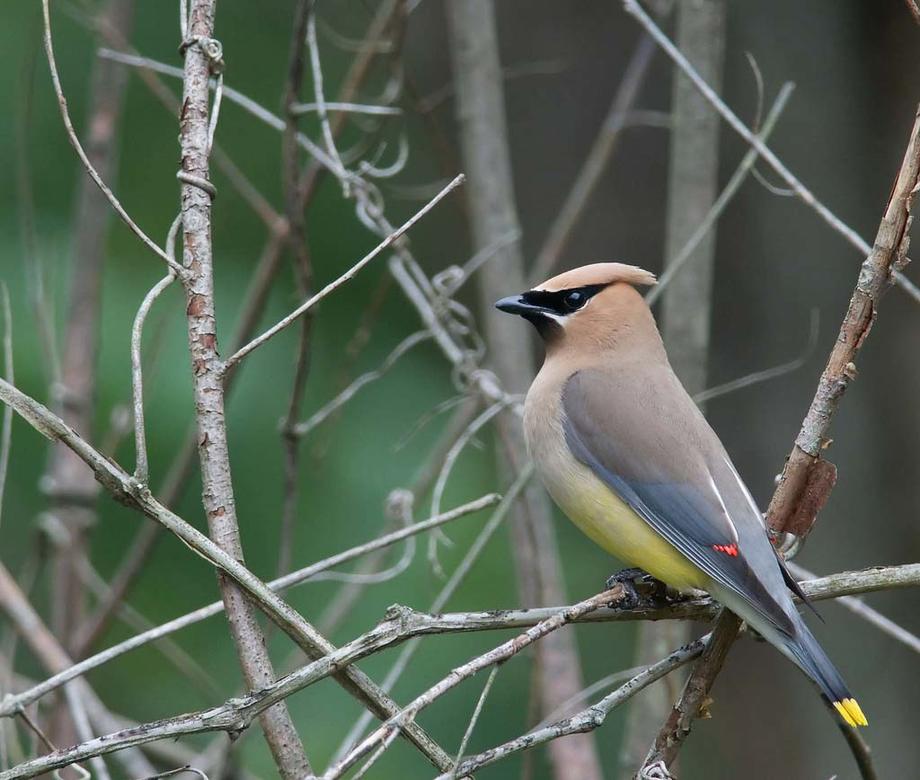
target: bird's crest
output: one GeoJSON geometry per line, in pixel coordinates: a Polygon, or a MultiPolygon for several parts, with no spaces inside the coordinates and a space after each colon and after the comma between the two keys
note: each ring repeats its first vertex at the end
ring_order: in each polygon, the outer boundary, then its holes
{"type": "Polygon", "coordinates": [[[656,284],[656,278],[654,274],[639,267],[615,262],[604,262],[591,264],[567,271],[552,278],[537,286],[537,290],[552,292],[569,289],[579,288],[590,285],[608,285],[621,282],[637,286],[650,286],[656,284]]]}

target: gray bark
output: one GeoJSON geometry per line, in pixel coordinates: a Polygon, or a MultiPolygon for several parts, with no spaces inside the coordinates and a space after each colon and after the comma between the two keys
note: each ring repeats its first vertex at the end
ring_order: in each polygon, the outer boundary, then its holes
{"type": "MultiPolygon", "coordinates": [[[[211,240],[211,197],[202,187],[185,182],[181,188],[188,336],[192,367],[203,503],[212,540],[240,563],[244,560],[238,525],[231,476],[224,407],[223,365],[218,354],[213,289],[213,256],[211,240]]],[[[182,108],[180,119],[181,168],[185,175],[207,180],[209,175],[209,60],[200,47],[192,44],[186,50],[182,108]]],[[[254,609],[238,586],[221,572],[217,576],[247,689],[258,690],[274,683],[275,675],[254,609]]],[[[281,777],[302,778],[312,772],[285,703],[281,702],[262,713],[259,720],[281,777]]],[[[212,38],[216,0],[196,0],[190,5],[188,35],[212,38]]]]}
{"type": "MultiPolygon", "coordinates": [[[[497,246],[501,247],[479,272],[478,291],[493,368],[509,392],[522,392],[534,376],[534,364],[519,323],[497,312],[492,304],[501,293],[523,291],[527,286],[520,239],[507,240],[520,233],[515,203],[494,8],[491,0],[450,0],[447,11],[464,167],[469,177],[468,196],[475,252],[497,246]]],[[[538,486],[526,491],[512,518],[512,541],[522,601],[526,606],[566,600],[548,498],[538,486]]],[[[584,687],[577,653],[572,634],[558,631],[540,643],[536,650],[541,711],[547,714],[584,687]]],[[[603,777],[592,735],[578,735],[549,745],[555,777],[588,780],[603,777]]],[[[527,456],[519,420],[509,415],[499,418],[500,435],[505,445],[508,466],[517,471],[523,466],[527,456]]]]}
{"type": "MultiPolygon", "coordinates": [[[[717,196],[719,115],[682,72],[676,67],[672,96],[672,129],[669,164],[665,262],[676,257],[707,215],[717,196]]],[[[711,300],[716,234],[713,227],[699,243],[680,274],[674,276],[661,298],[662,334],[672,366],[691,396],[705,390],[710,334],[711,300]]],[[[725,0],[685,0],[677,4],[677,45],[704,78],[717,91],[721,89],[725,30],[725,0]]],[[[621,759],[620,777],[631,778],[646,756],[649,734],[655,734],[680,692],[679,675],[671,675],[659,684],[651,687],[631,705],[621,759]]],[[[643,623],[639,630],[635,664],[642,665],[652,663],[688,640],[689,627],[683,623],[643,623]]]]}

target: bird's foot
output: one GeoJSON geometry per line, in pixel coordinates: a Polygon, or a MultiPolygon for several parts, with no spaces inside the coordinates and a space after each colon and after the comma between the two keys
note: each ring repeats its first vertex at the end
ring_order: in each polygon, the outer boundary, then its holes
{"type": "Polygon", "coordinates": [[[661,760],[641,768],[637,776],[638,780],[674,780],[674,776],[669,771],[667,766],[663,760],[661,760]]]}
{"type": "Polygon", "coordinates": [[[639,568],[628,568],[615,573],[606,579],[606,589],[611,589],[619,584],[624,588],[624,596],[616,605],[618,609],[631,610],[643,606],[654,606],[673,602],[674,591],[661,581],[639,568]]]}

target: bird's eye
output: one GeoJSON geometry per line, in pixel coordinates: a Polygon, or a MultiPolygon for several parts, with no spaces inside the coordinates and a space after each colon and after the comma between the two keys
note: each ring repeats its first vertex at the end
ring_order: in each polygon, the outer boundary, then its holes
{"type": "Polygon", "coordinates": [[[581,308],[587,302],[587,296],[581,291],[576,290],[566,294],[563,300],[564,305],[569,311],[573,312],[581,308]]]}

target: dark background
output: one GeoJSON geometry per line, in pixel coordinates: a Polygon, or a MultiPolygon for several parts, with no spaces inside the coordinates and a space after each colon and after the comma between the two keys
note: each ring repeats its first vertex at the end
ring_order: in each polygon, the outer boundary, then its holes
{"type": "MultiPolygon", "coordinates": [[[[786,79],[798,85],[769,145],[836,215],[872,241],[920,98],[920,34],[901,0],[774,0],[768,3],[740,0],[729,5],[723,95],[746,122],[754,115],[757,91],[744,52],[752,53],[764,74],[767,105],[786,79]]],[[[758,501],[765,504],[807,408],[863,259],[798,200],[777,197],[749,178],[719,222],[709,372],[711,385],[788,360],[804,351],[812,307],[821,311],[818,344],[799,371],[710,402],[708,415],[758,501]]],[[[548,63],[541,73],[509,79],[504,89],[525,255],[531,260],[599,128],[639,32],[613,0],[498,0],[502,64],[548,63]]],[[[887,297],[833,431],[839,482],[799,562],[818,573],[918,560],[919,307],[897,288],[887,297]]],[[[39,3],[7,0],[0,19],[0,272],[12,295],[17,385],[40,399],[48,399],[48,371],[35,320],[35,274],[43,272],[58,327],[65,317],[75,186],[84,174],[65,138],[41,48],[39,3]],[[20,217],[34,215],[34,257],[30,257],[20,217]],[[33,203],[17,179],[21,172],[31,185],[33,203]]],[[[444,422],[441,416],[397,451],[393,446],[423,413],[454,393],[444,358],[429,343],[412,351],[388,377],[359,394],[341,417],[311,434],[301,466],[302,496],[292,561],[300,566],[378,534],[387,493],[410,482],[444,422]]],[[[745,640],[736,647],[714,689],[713,720],[699,722],[682,756],[684,777],[853,778],[857,773],[836,726],[804,678],[771,648],[745,640]]],[[[281,447],[276,425],[287,403],[297,341],[288,332],[250,358],[228,409],[236,493],[248,565],[266,578],[275,572],[281,492],[281,447]]],[[[628,129],[559,267],[615,259],[661,271],[669,133],[663,128],[628,129]]],[[[868,736],[882,777],[912,777],[920,758],[915,711],[920,689],[917,656],[838,606],[827,604],[816,630],[870,717],[868,736]]],[[[147,233],[162,241],[178,204],[176,122],[133,75],[129,82],[116,193],[147,233]]],[[[114,407],[130,399],[129,332],[135,309],[163,268],[122,226],[113,222],[107,253],[97,425],[102,433],[114,407]]],[[[224,45],[227,82],[276,111],[284,85],[292,3],[220,0],[216,33],[224,45]]],[[[161,333],[147,398],[153,482],[161,478],[183,438],[192,410],[181,293],[173,288],[158,304],[150,324],[161,333]]],[[[144,648],[96,671],[89,680],[112,709],[142,721],[218,703],[191,687],[155,650],[144,648]]],[[[264,240],[264,228],[218,174],[214,217],[219,338],[228,340],[249,273],[264,240]]],[[[318,309],[305,417],[341,387],[342,351],[386,274],[383,257],[318,309]]],[[[17,420],[0,539],[2,560],[17,573],[35,553],[44,500],[37,484],[47,456],[46,441],[17,420]]],[[[216,599],[213,571],[176,540],[164,537],[129,601],[157,623],[216,599]]],[[[318,283],[330,281],[375,244],[330,179],[308,214],[308,239],[318,283]]],[[[401,122],[412,143],[409,166],[384,193],[395,224],[422,204],[402,197],[405,187],[433,183],[447,165],[460,170],[452,100],[448,97],[431,115],[450,146],[439,153],[429,122],[409,113],[401,122]]],[[[225,101],[217,139],[273,203],[280,204],[280,137],[225,101]]],[[[404,54],[408,83],[422,96],[440,90],[451,78],[442,1],[424,0],[410,16],[404,54]]],[[[288,700],[315,765],[323,765],[359,711],[330,681],[288,700]]],[[[331,638],[340,643],[371,627],[393,601],[425,610],[441,585],[420,552],[406,575],[370,589],[331,638]]],[[[64,89],[81,134],[95,43],[74,6],[58,3],[52,20],[64,89]]],[[[503,668],[469,747],[473,753],[523,732],[530,664],[520,657],[503,668]]],[[[456,610],[512,606],[517,602],[506,532],[496,537],[448,608],[456,610]]],[[[412,249],[430,273],[469,257],[459,198],[453,197],[412,232],[412,249]]],[[[427,638],[394,695],[403,702],[500,636],[427,638]]],[[[570,599],[593,594],[616,565],[560,518],[557,525],[570,599]]],[[[632,664],[633,626],[603,625],[576,629],[588,682],[632,664]]],[[[240,672],[223,618],[215,618],[176,637],[232,695],[240,672]]],[[[176,65],[179,34],[174,3],[138,0],[133,44],[142,54],[176,65]]],[[[396,343],[420,326],[415,313],[393,287],[352,374],[375,367],[396,343]]],[[[105,499],[92,543],[92,559],[104,576],[114,570],[141,519],[105,499]]],[[[457,745],[480,688],[468,683],[430,709],[421,721],[446,746],[457,745]]],[[[498,488],[489,447],[468,450],[449,486],[446,507],[498,488]]],[[[320,3],[320,18],[341,34],[359,39],[375,9],[375,2],[320,3]]],[[[920,631],[920,602],[914,591],[872,595],[871,603],[910,630],[920,631]]],[[[429,777],[431,769],[402,744],[370,772],[373,777],[429,777]]],[[[638,107],[667,110],[672,68],[658,54],[638,107]]],[[[351,58],[319,27],[328,95],[333,95],[351,58]]],[[[289,598],[313,620],[341,586],[323,582],[300,587],[289,598]]],[[[615,712],[597,735],[603,761],[613,777],[626,710],[615,712]]],[[[483,520],[472,517],[447,530],[456,545],[442,554],[449,572],[483,520]]],[[[264,742],[250,733],[240,743],[246,765],[265,777],[273,773],[264,742]]],[[[720,183],[727,180],[746,148],[730,129],[722,126],[720,183]]],[[[266,327],[299,300],[287,270],[275,286],[266,327]]],[[[178,508],[183,517],[204,528],[196,481],[178,508]]],[[[476,776],[517,777],[519,757],[476,776]]],[[[368,673],[382,678],[395,652],[364,662],[368,673]]],[[[21,671],[44,677],[38,664],[20,650],[21,671]]],[[[549,777],[548,763],[540,752],[532,776],[549,777]]],[[[130,466],[133,450],[130,438],[116,456],[130,466]]],[[[47,615],[47,589],[39,587],[34,602],[47,615]]],[[[278,659],[288,655],[289,641],[273,637],[278,659]]],[[[129,635],[116,624],[101,647],[129,635]]],[[[369,103],[383,82],[371,80],[362,94],[369,103]]],[[[538,348],[521,322],[521,349],[538,348]]]]}

